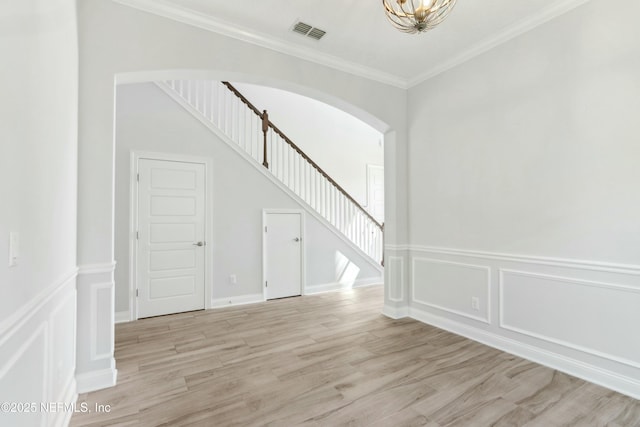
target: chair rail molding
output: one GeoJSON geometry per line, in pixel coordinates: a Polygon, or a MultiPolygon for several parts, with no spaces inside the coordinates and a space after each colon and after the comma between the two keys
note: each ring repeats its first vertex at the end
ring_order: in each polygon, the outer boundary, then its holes
{"type": "Polygon", "coordinates": [[[504,253],[474,250],[437,247],[407,244],[409,245],[395,246],[396,250],[409,250],[415,252],[431,253],[445,255],[464,256],[492,260],[510,261],[551,266],[565,267],[579,269],[610,272],[614,273],[631,274],[640,276],[640,265],[616,263],[586,260],[540,256],[536,255],[527,255],[511,253],[504,253]]]}
{"type": "MultiPolygon", "coordinates": [[[[16,383],[20,382],[21,398],[25,402],[58,402],[70,405],[76,401],[77,397],[75,375],[76,331],[76,282],[78,275],[78,268],[74,266],[70,270],[41,291],[0,324],[0,401],[15,401],[16,383]]],[[[62,411],[55,413],[38,412],[30,414],[12,413],[3,414],[3,425],[20,425],[24,424],[61,426],[68,424],[72,413],[62,411]]]]}
{"type": "Polygon", "coordinates": [[[404,245],[386,246],[385,250],[406,251],[411,268],[409,281],[411,290],[406,306],[396,307],[386,300],[385,315],[405,314],[417,320],[439,327],[636,398],[640,398],[640,341],[635,339],[635,326],[640,323],[640,266],[619,263],[425,246],[408,244],[404,245]],[[480,310],[472,308],[476,297],[480,302],[480,310]],[[477,315],[484,307],[487,316],[477,315]]]}

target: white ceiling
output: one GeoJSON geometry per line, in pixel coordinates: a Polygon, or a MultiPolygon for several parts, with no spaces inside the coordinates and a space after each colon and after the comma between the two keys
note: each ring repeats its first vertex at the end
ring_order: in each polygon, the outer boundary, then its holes
{"type": "Polygon", "coordinates": [[[584,3],[589,0],[459,0],[448,18],[434,30],[422,34],[412,35],[399,32],[386,21],[381,0],[282,0],[252,1],[206,0],[113,0],[121,3],[247,41],[308,59],[323,64],[401,87],[409,87],[491,48],[584,3]],[[290,31],[297,19],[328,32],[319,42],[290,31]]]}

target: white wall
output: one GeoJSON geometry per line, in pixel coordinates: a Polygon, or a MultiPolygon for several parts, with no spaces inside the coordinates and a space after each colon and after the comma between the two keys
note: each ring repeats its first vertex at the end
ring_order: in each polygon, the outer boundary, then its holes
{"type": "MultiPolygon", "coordinates": [[[[193,71],[200,71],[200,77],[209,76],[213,79],[250,82],[298,92],[343,109],[373,125],[382,132],[396,131],[395,143],[389,148],[399,151],[398,162],[405,162],[405,112],[406,91],[308,62],[283,54],[117,4],[100,0],[86,0],[79,3],[80,59],[81,80],[79,141],[80,145],[79,214],[80,229],[79,254],[81,264],[109,263],[113,256],[112,235],[112,172],[114,79],[115,75],[129,77],[133,74],[161,70],[170,70],[163,75],[177,78],[194,75],[193,71]]],[[[406,221],[389,221],[389,216],[403,218],[405,214],[404,167],[401,167],[397,179],[401,181],[398,191],[388,197],[390,207],[384,211],[387,217],[387,241],[406,240],[406,221]]],[[[386,163],[387,174],[391,178],[396,171],[386,163]]]]}
{"type": "MultiPolygon", "coordinates": [[[[212,280],[212,298],[217,306],[219,302],[257,300],[262,299],[262,212],[263,208],[301,209],[300,205],[264,176],[193,116],[152,83],[118,85],[116,107],[116,196],[115,251],[117,263],[116,272],[116,312],[129,310],[129,265],[130,155],[131,151],[169,153],[211,158],[213,165],[213,188],[208,195],[213,201],[213,238],[208,247],[213,251],[212,280]],[[227,280],[231,274],[237,275],[237,283],[233,285],[227,280]]],[[[317,219],[306,212],[306,230],[304,242],[306,250],[306,291],[337,285],[336,268],[336,251],[342,253],[361,271],[356,279],[381,283],[380,272],[354,250],[331,232],[317,219]]]]}
{"type": "Polygon", "coordinates": [[[410,133],[409,166],[411,259],[403,267],[410,280],[405,299],[413,316],[530,357],[640,397],[640,349],[636,325],[640,324],[640,167],[640,122],[637,118],[640,111],[640,29],[637,24],[640,4],[631,0],[616,3],[616,8],[603,0],[594,0],[409,91],[410,133]],[[479,297],[479,310],[471,309],[471,297],[479,297]]]}
{"type": "Polygon", "coordinates": [[[233,85],[255,106],[261,111],[267,110],[271,121],[333,178],[341,186],[363,206],[367,207],[367,164],[384,166],[383,134],[358,119],[334,107],[301,95],[269,87],[234,82],[233,85]]]}
{"type": "Polygon", "coordinates": [[[78,211],[78,263],[84,272],[78,287],[79,325],[93,325],[78,331],[78,371],[83,378],[93,377],[93,387],[100,382],[105,386],[112,384],[115,373],[113,351],[106,348],[108,343],[113,347],[113,315],[108,308],[113,306],[114,214],[114,79],[144,81],[160,79],[157,70],[165,71],[162,78],[194,78],[248,82],[297,92],[340,108],[370,124],[385,134],[385,187],[395,189],[385,197],[385,238],[387,243],[403,243],[407,242],[406,199],[406,91],[327,67],[305,61],[268,49],[243,42],[104,0],[84,0],[78,3],[80,52],[78,211]],[[105,350],[98,356],[90,351],[92,338],[105,350]],[[101,310],[90,310],[92,303],[101,310]]]}
{"type": "MultiPolygon", "coordinates": [[[[77,105],[78,71],[76,13],[75,0],[31,1],[9,0],[0,5],[0,53],[3,64],[0,71],[0,219],[0,402],[71,402],[75,400],[75,299],[76,259],[77,105]],[[8,268],[8,239],[10,231],[19,232],[20,255],[16,266],[8,268]]],[[[39,412],[31,415],[17,414],[2,414],[0,424],[13,426],[42,424],[51,425],[70,417],[72,413],[44,414],[39,412]]]]}

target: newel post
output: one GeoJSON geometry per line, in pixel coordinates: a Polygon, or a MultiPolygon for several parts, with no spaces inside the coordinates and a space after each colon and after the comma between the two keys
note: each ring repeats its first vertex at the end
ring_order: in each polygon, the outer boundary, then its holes
{"type": "Polygon", "coordinates": [[[268,169],[269,165],[267,159],[267,134],[269,126],[269,120],[267,110],[263,110],[262,119],[262,130],[264,139],[263,140],[263,166],[268,169]]]}
{"type": "Polygon", "coordinates": [[[381,225],[382,239],[382,255],[381,264],[384,268],[384,231],[385,225],[384,221],[381,225]]]}

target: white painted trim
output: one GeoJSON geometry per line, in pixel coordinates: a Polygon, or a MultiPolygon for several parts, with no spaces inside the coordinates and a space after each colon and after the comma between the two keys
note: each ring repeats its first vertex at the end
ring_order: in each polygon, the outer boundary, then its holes
{"type": "Polygon", "coordinates": [[[129,320],[136,320],[138,317],[138,311],[136,290],[137,288],[137,271],[138,265],[137,261],[138,243],[137,235],[138,211],[138,183],[137,179],[138,161],[138,156],[134,151],[130,152],[129,185],[129,230],[128,247],[129,269],[128,273],[129,281],[129,320]]]}
{"type": "Polygon", "coordinates": [[[452,58],[438,64],[413,78],[409,79],[311,49],[306,46],[294,44],[272,36],[258,33],[250,29],[231,23],[222,21],[211,16],[189,9],[152,0],[111,0],[117,3],[196,27],[302,59],[374,81],[403,89],[409,89],[427,80],[474,58],[571,10],[590,0],[566,0],[543,9],[534,15],[526,18],[479,42],[452,58]]]}
{"type": "Polygon", "coordinates": [[[171,4],[161,3],[156,0],[111,0],[118,3],[189,25],[282,53],[357,76],[399,88],[406,89],[407,85],[406,79],[380,70],[311,49],[307,46],[300,45],[260,33],[233,23],[225,22],[214,17],[186,8],[171,4]]]}
{"type": "Polygon", "coordinates": [[[500,275],[500,279],[502,279],[502,272],[527,277],[551,279],[557,281],[568,283],[600,288],[611,290],[624,291],[622,292],[640,293],[640,287],[631,286],[618,284],[601,282],[586,280],[554,275],[508,269],[499,268],[500,275]]]}
{"type": "Polygon", "coordinates": [[[399,264],[400,266],[400,284],[393,284],[393,286],[400,286],[400,298],[393,298],[390,296],[388,297],[389,301],[396,302],[403,302],[405,297],[404,294],[404,257],[393,256],[389,256],[387,262],[387,266],[389,270],[389,277],[391,277],[391,265],[394,260],[400,260],[399,264]]]}
{"type": "Polygon", "coordinates": [[[409,316],[409,307],[405,306],[395,307],[391,305],[385,304],[383,307],[382,314],[392,319],[398,319],[405,318],[409,316]]]}
{"type": "Polygon", "coordinates": [[[110,274],[114,272],[116,265],[116,260],[109,263],[91,264],[82,265],[78,267],[78,275],[106,274],[110,274]]]}
{"type": "Polygon", "coordinates": [[[78,268],[74,267],[71,271],[67,273],[36,295],[6,319],[0,323],[0,345],[7,341],[12,335],[30,319],[33,314],[37,312],[59,292],[66,287],[69,283],[77,278],[78,272],[78,268]]]}
{"type": "Polygon", "coordinates": [[[23,341],[21,346],[16,350],[3,366],[0,366],[0,380],[2,380],[7,373],[15,364],[38,338],[42,338],[44,342],[44,354],[42,357],[44,366],[43,369],[44,375],[42,395],[44,398],[48,398],[48,381],[45,379],[48,378],[48,363],[51,356],[49,346],[47,345],[48,337],[48,323],[45,321],[40,323],[36,329],[23,341]]]}
{"type": "MultiPolygon", "coordinates": [[[[64,385],[64,390],[53,390],[52,375],[56,368],[53,358],[52,348],[55,338],[56,316],[66,304],[76,301],[76,281],[78,274],[78,268],[74,267],[71,271],[44,289],[15,312],[0,325],[0,347],[6,345],[9,340],[13,338],[21,340],[18,349],[14,351],[4,365],[0,366],[0,382],[37,340],[42,340],[43,349],[41,362],[43,371],[42,384],[42,398],[46,401],[52,401],[68,403],[75,402],[77,397],[73,369],[64,385]],[[29,331],[31,325],[35,325],[34,329],[29,331]]],[[[67,425],[73,412],[43,414],[43,423],[54,426],[60,426],[67,425]]],[[[76,334],[74,328],[71,332],[75,338],[76,334]]],[[[75,325],[75,311],[74,313],[74,327],[75,325]]],[[[72,364],[75,368],[75,359],[72,364]]]]}
{"type": "Polygon", "coordinates": [[[323,293],[344,291],[352,289],[359,288],[374,286],[379,286],[383,285],[381,277],[373,277],[371,278],[364,278],[356,280],[351,286],[342,284],[338,282],[333,282],[324,284],[314,285],[308,286],[305,290],[304,295],[314,295],[323,293]]]}
{"type": "Polygon", "coordinates": [[[231,140],[213,124],[204,117],[201,113],[196,110],[174,91],[163,82],[155,82],[156,85],[194,117],[209,129],[238,155],[247,161],[256,170],[277,186],[288,196],[332,232],[346,244],[360,254],[364,260],[381,273],[383,272],[383,268],[379,263],[372,259],[338,230],[328,221],[307,204],[304,200],[297,195],[270,172],[241,149],[236,143],[231,140]]]}
{"type": "Polygon", "coordinates": [[[407,251],[411,249],[411,246],[407,244],[385,244],[384,249],[386,251],[398,252],[401,251],[407,251]]]}
{"type": "Polygon", "coordinates": [[[419,257],[412,257],[411,262],[412,271],[410,284],[411,290],[411,300],[416,303],[461,316],[477,321],[490,324],[491,314],[491,271],[490,267],[435,259],[419,257]],[[464,312],[417,299],[415,295],[415,265],[416,261],[430,262],[430,263],[454,265],[466,268],[485,271],[486,275],[487,301],[486,300],[487,310],[487,316],[486,317],[477,316],[464,312]]]}
{"type": "Polygon", "coordinates": [[[205,156],[195,156],[172,153],[153,152],[133,150],[130,153],[129,189],[130,187],[129,227],[129,321],[138,320],[138,309],[136,293],[137,285],[137,273],[138,241],[136,237],[136,233],[138,226],[138,183],[137,178],[139,161],[142,159],[202,164],[205,169],[205,243],[205,270],[204,309],[212,308],[211,302],[212,298],[213,280],[212,266],[214,265],[213,252],[213,219],[214,195],[212,191],[214,187],[213,182],[213,159],[205,156]]]}
{"type": "Polygon", "coordinates": [[[305,234],[306,230],[305,211],[301,209],[280,209],[266,208],[262,210],[262,284],[264,300],[267,300],[266,273],[266,255],[267,251],[266,244],[266,232],[264,231],[267,224],[267,215],[272,214],[296,214],[300,215],[300,242],[301,240],[300,251],[301,262],[300,269],[300,295],[306,295],[306,238],[305,234]]]}
{"type": "Polygon", "coordinates": [[[504,329],[562,346],[588,354],[598,357],[611,360],[640,370],[640,363],[587,347],[570,343],[566,341],[516,327],[507,325],[504,321],[504,273],[512,274],[527,277],[549,279],[561,282],[618,291],[623,292],[640,293],[640,288],[635,288],[629,286],[591,281],[537,273],[506,269],[499,269],[499,284],[500,304],[499,311],[500,315],[499,322],[499,326],[504,329]]]}
{"type": "Polygon", "coordinates": [[[344,285],[343,285],[338,282],[332,282],[330,283],[314,285],[311,285],[305,288],[304,295],[313,295],[330,292],[340,291],[350,289],[352,288],[344,285]]]}
{"type": "Polygon", "coordinates": [[[114,324],[130,322],[131,320],[130,315],[130,311],[116,311],[114,317],[114,324]]]}
{"type": "Polygon", "coordinates": [[[264,295],[260,293],[261,294],[252,294],[222,298],[212,299],[212,308],[220,308],[250,304],[265,302],[264,295]]]}
{"type": "Polygon", "coordinates": [[[84,373],[76,375],[77,393],[85,393],[111,387],[117,384],[117,371],[114,366],[116,364],[112,362],[112,367],[110,368],[84,373]]]}
{"type": "Polygon", "coordinates": [[[499,253],[482,251],[434,247],[415,245],[388,245],[384,248],[391,250],[409,250],[415,252],[422,252],[436,254],[499,260],[502,261],[535,264],[576,269],[636,275],[640,276],[640,265],[625,264],[573,259],[549,257],[504,253],[499,253]]]}
{"type": "Polygon", "coordinates": [[[406,82],[407,88],[411,88],[423,82],[470,60],[531,30],[551,20],[568,12],[591,0],[566,0],[563,2],[554,4],[541,10],[537,13],[513,24],[505,28],[501,31],[476,43],[472,46],[454,57],[438,64],[406,82]]]}
{"type": "Polygon", "coordinates": [[[357,279],[354,283],[352,287],[354,288],[358,288],[376,286],[383,286],[384,284],[384,280],[382,276],[381,276],[376,277],[364,278],[357,279]]]}
{"type": "MultiPolygon", "coordinates": [[[[100,289],[107,289],[113,292],[114,282],[105,282],[103,283],[94,283],[90,284],[90,306],[91,320],[89,324],[90,346],[90,357],[92,361],[111,358],[113,354],[113,349],[106,353],[97,354],[98,324],[96,316],[98,305],[97,294],[100,289]]],[[[111,341],[113,341],[113,332],[111,341]]]]}
{"type": "Polygon", "coordinates": [[[521,357],[551,368],[622,393],[640,400],[640,379],[628,377],[555,353],[548,351],[471,326],[426,312],[414,307],[409,307],[409,316],[414,319],[434,326],[464,337],[521,357]]]}

